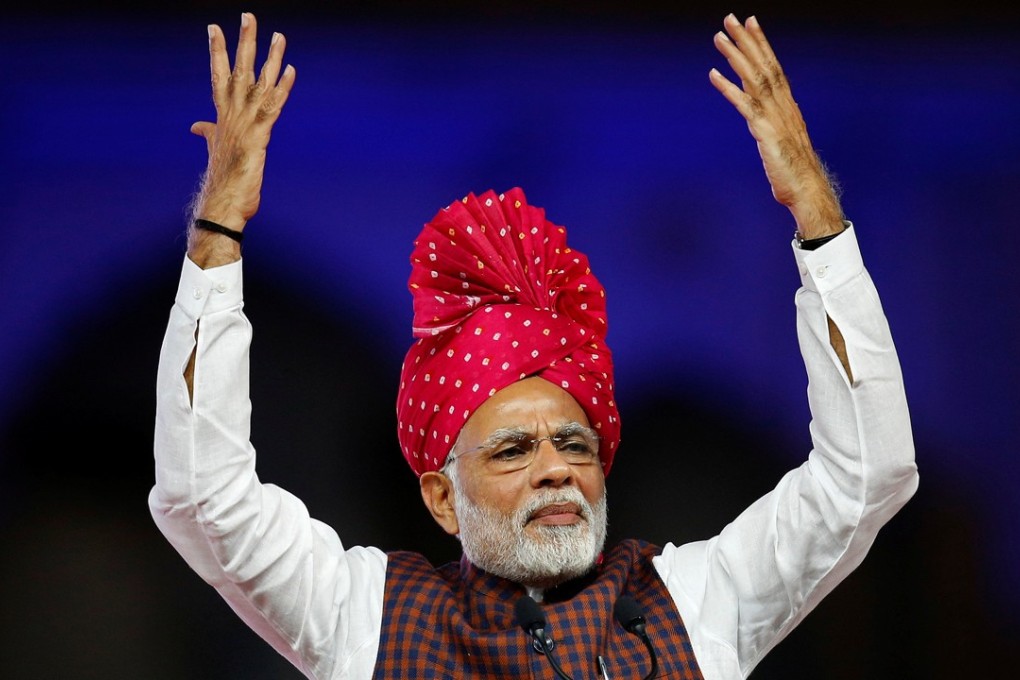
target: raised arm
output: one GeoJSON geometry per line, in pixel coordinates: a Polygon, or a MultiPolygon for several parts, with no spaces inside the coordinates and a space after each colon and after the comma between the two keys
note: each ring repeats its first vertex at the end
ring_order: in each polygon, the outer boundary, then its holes
{"type": "MultiPolygon", "coordinates": [[[[254,15],[243,13],[234,67],[231,71],[225,38],[221,29],[215,25],[208,26],[212,96],[216,112],[216,122],[201,121],[193,124],[190,131],[205,138],[209,156],[201,190],[194,203],[192,218],[208,220],[240,234],[258,209],[267,149],[273,125],[277,121],[294,83],[297,71],[289,64],[281,71],[286,42],[282,34],[274,32],[267,59],[257,79],[254,73],[257,27],[254,15]]],[[[225,235],[195,228],[193,221],[189,231],[188,254],[203,269],[240,260],[240,244],[225,235]]]]}
{"type": "Polygon", "coordinates": [[[656,564],[682,614],[705,678],[747,677],[765,655],[864,559],[879,530],[917,490],[917,475],[909,417],[899,362],[878,294],[860,256],[853,228],[843,221],[836,192],[810,142],[805,125],[782,70],[755,18],[740,22],[730,14],[714,43],[742,80],[738,87],[713,68],[710,82],[742,113],[757,144],[775,199],[792,210],[801,239],[825,239],[824,247],[796,249],[802,285],[796,296],[798,335],[807,373],[812,449],[804,463],[781,478],[774,490],[759,499],[712,539],[680,546],[667,545],[656,564]]]}
{"type": "MultiPolygon", "coordinates": [[[[809,241],[841,233],[845,227],[836,189],[824,165],[813,148],[804,120],[782,68],[756,18],[752,16],[743,24],[732,13],[724,19],[724,30],[715,35],[715,46],[725,57],[741,81],[740,88],[714,68],[710,71],[710,81],[747,121],[748,127],[757,144],[774,197],[791,211],[796,223],[798,238],[809,241]]],[[[828,321],[829,339],[851,381],[853,376],[842,333],[830,317],[828,321]]]]}
{"type": "MultiPolygon", "coordinates": [[[[213,231],[192,227],[180,281],[159,358],[154,442],[155,484],[149,496],[150,511],[159,529],[195,572],[216,589],[245,622],[308,677],[369,677],[376,656],[386,556],[375,548],[346,549],[333,529],[312,518],[299,498],[272,484],[261,482],[255,470],[255,450],[250,441],[249,354],[252,330],[243,310],[241,259],[237,237],[258,209],[267,143],[296,76],[291,66],[281,70],[285,39],[277,33],[258,79],[253,72],[256,26],[253,15],[244,13],[235,65],[231,71],[222,32],[215,25],[208,29],[216,122],[197,122],[191,130],[207,139],[209,160],[202,187],[193,207],[193,217],[214,223],[213,231]]],[[[301,455],[297,449],[275,455],[301,455]]]]}
{"type": "Polygon", "coordinates": [[[747,121],[748,127],[757,144],[774,197],[794,215],[799,235],[804,239],[814,239],[841,232],[843,228],[843,218],[836,192],[823,164],[813,148],[804,119],[794,99],[785,74],[756,18],[751,16],[743,25],[732,13],[724,21],[725,32],[721,31],[714,36],[715,45],[741,80],[740,88],[714,68],[710,71],[710,81],[747,121]]]}
{"type": "MultiPolygon", "coordinates": [[[[193,124],[190,131],[205,138],[208,150],[208,162],[200,191],[194,202],[188,229],[188,258],[204,269],[228,264],[240,260],[240,236],[232,238],[223,233],[196,228],[197,220],[202,220],[240,235],[259,207],[267,148],[273,124],[277,121],[295,80],[296,71],[290,64],[280,73],[287,39],[281,33],[274,33],[267,59],[257,80],[254,75],[257,23],[253,13],[243,13],[234,68],[230,68],[225,38],[221,29],[215,25],[208,26],[212,96],[217,116],[217,122],[200,121],[193,124]]],[[[189,394],[193,395],[195,357],[192,353],[184,372],[189,394]]]]}

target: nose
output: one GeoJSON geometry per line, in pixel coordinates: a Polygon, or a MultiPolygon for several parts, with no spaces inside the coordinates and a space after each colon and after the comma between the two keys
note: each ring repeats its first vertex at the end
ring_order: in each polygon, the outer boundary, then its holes
{"type": "Polygon", "coordinates": [[[532,486],[536,488],[543,487],[557,487],[573,483],[574,475],[574,469],[559,452],[549,437],[537,440],[535,453],[529,469],[532,486]]]}

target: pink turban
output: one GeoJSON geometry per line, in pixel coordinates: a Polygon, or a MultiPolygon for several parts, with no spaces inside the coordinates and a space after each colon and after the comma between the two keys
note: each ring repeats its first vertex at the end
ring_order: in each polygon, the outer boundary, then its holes
{"type": "Polygon", "coordinates": [[[417,237],[411,258],[412,270],[408,285],[413,297],[413,334],[418,339],[409,349],[403,365],[397,404],[398,438],[404,455],[416,475],[441,468],[469,416],[495,392],[525,377],[539,376],[564,389],[578,402],[601,439],[600,456],[604,472],[608,473],[620,439],[620,420],[613,393],[613,369],[610,349],[603,343],[607,331],[604,288],[590,271],[586,255],[567,247],[565,229],[546,220],[544,210],[527,204],[523,191],[516,188],[502,194],[470,195],[438,212],[417,237]]]}

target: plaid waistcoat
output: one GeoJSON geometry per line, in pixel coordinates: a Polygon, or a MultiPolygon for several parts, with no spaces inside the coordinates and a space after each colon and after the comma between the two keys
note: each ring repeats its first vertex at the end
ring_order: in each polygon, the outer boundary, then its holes
{"type": "MultiPolygon", "coordinates": [[[[515,621],[514,604],[526,591],[521,585],[487,574],[464,559],[435,569],[421,554],[395,551],[388,556],[381,637],[374,679],[557,678],[550,662],[533,648],[531,638],[515,621]]],[[[597,676],[596,655],[604,656],[611,680],[642,679],[650,669],[650,656],[638,636],[626,632],[613,617],[613,607],[620,594],[631,595],[643,609],[647,632],[657,654],[659,669],[656,677],[683,680],[703,680],[682,621],[672,599],[650,561],[661,549],[643,541],[626,540],[609,550],[591,575],[547,591],[541,606],[546,618],[546,634],[554,640],[553,654],[565,672],[576,680],[589,680],[597,676]]]]}

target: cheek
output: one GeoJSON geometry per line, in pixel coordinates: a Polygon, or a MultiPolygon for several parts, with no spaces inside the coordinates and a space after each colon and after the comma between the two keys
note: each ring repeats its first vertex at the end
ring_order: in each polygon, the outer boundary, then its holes
{"type": "Polygon", "coordinates": [[[509,516],[515,513],[526,502],[526,495],[524,485],[504,484],[499,485],[495,485],[490,490],[491,505],[504,515],[509,516]]]}
{"type": "Polygon", "coordinates": [[[464,490],[475,504],[492,509],[504,515],[511,515],[524,501],[525,484],[512,478],[516,476],[512,474],[494,478],[482,479],[475,477],[466,481],[464,490]]]}
{"type": "Polygon", "coordinates": [[[601,499],[605,492],[605,480],[604,476],[599,468],[594,468],[590,474],[584,474],[579,476],[579,483],[580,489],[588,502],[593,505],[601,499]]]}

